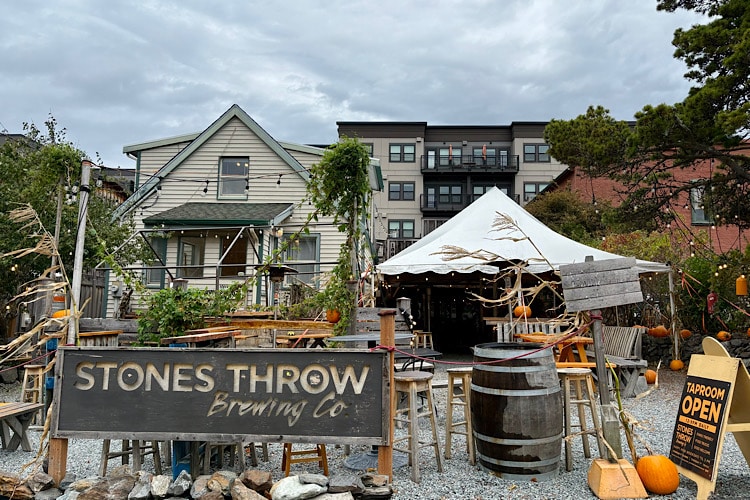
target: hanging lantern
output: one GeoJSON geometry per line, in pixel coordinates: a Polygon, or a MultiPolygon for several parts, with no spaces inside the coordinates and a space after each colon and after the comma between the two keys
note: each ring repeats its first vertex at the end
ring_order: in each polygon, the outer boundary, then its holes
{"type": "Polygon", "coordinates": [[[741,275],[736,281],[736,295],[741,296],[748,296],[748,283],[747,279],[745,275],[741,275]]]}

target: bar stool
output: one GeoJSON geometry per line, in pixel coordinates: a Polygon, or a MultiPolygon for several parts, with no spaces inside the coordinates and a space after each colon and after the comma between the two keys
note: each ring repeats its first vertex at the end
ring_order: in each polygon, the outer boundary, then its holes
{"type": "Polygon", "coordinates": [[[434,349],[432,333],[427,331],[415,330],[414,332],[416,336],[416,346],[418,347],[434,349]]]}
{"type": "Polygon", "coordinates": [[[443,472],[442,462],[439,445],[431,385],[433,376],[430,372],[414,371],[402,371],[394,374],[395,393],[402,393],[406,395],[407,407],[397,410],[393,418],[394,422],[403,422],[407,424],[407,435],[393,440],[393,449],[407,454],[409,463],[412,467],[412,480],[418,483],[420,479],[418,453],[420,448],[427,447],[434,447],[438,471],[443,472]],[[432,435],[432,441],[419,441],[418,426],[419,417],[429,416],[432,435]],[[419,395],[425,395],[426,403],[419,411],[417,407],[419,395]],[[396,444],[408,440],[408,449],[398,448],[396,444]]]}
{"type": "MultiPolygon", "coordinates": [[[[44,365],[30,365],[24,365],[24,374],[22,384],[22,388],[21,401],[31,403],[43,403],[43,397],[42,389],[44,365]]],[[[35,412],[31,424],[34,425],[44,425],[43,409],[41,408],[35,412]]]]}
{"type": "MultiPolygon", "coordinates": [[[[585,457],[590,458],[591,454],[588,439],[588,431],[585,412],[585,407],[588,406],[596,435],[600,456],[604,456],[605,447],[601,435],[602,429],[595,401],[593,377],[591,370],[587,368],[558,368],[557,373],[562,385],[563,392],[564,430],[566,437],[572,435],[571,405],[577,405],[579,423],[574,427],[580,427],[585,457]],[[571,399],[571,383],[575,388],[575,399],[571,399]],[[585,399],[582,386],[585,386],[586,392],[585,399]]],[[[565,439],[565,449],[566,471],[572,471],[572,444],[569,439],[565,439]]]]}
{"type": "Polygon", "coordinates": [[[282,462],[282,468],[286,478],[290,473],[290,466],[295,463],[317,462],[323,470],[324,475],[328,476],[329,471],[325,444],[317,444],[315,448],[293,451],[292,448],[292,443],[284,443],[282,462]]]}
{"type": "Polygon", "coordinates": [[[445,440],[445,451],[444,455],[446,459],[451,459],[451,454],[452,438],[453,434],[465,435],[466,439],[467,452],[469,457],[469,461],[471,465],[475,465],[475,448],[471,418],[470,403],[470,392],[472,369],[471,367],[460,367],[446,369],[448,376],[448,387],[446,421],[445,440]],[[458,406],[459,412],[463,406],[463,419],[456,422],[453,421],[453,405],[458,406]],[[459,382],[458,386],[454,385],[456,381],[459,382]],[[463,431],[459,429],[463,427],[463,431]]]}
{"type": "Polygon", "coordinates": [[[133,456],[133,472],[142,469],[143,457],[150,454],[154,456],[154,468],[157,475],[161,475],[162,471],[161,464],[161,455],[159,449],[159,443],[156,441],[149,442],[136,440],[122,440],[121,451],[111,451],[110,446],[111,442],[108,438],[103,441],[99,475],[103,477],[106,476],[108,461],[113,458],[121,457],[123,465],[129,463],[129,457],[133,456]]]}
{"type": "MultiPolygon", "coordinates": [[[[246,454],[250,457],[252,467],[253,466],[258,466],[258,457],[255,443],[251,442],[246,445],[245,450],[246,454]]],[[[268,463],[269,459],[268,444],[264,442],[260,443],[261,449],[263,456],[263,461],[268,463]]]]}
{"type": "Polygon", "coordinates": [[[203,461],[203,474],[210,474],[211,459],[215,450],[217,459],[217,467],[222,470],[224,466],[224,451],[229,448],[230,456],[230,466],[234,468],[235,464],[239,463],[240,467],[240,472],[244,472],[246,469],[245,455],[243,442],[207,442],[205,445],[203,461]]]}

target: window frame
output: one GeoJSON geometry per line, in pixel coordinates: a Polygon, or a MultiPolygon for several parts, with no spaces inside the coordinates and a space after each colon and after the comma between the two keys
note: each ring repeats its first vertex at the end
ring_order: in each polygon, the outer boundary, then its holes
{"type": "MultiPolygon", "coordinates": [[[[220,277],[225,278],[234,278],[247,275],[247,238],[239,238],[234,243],[230,251],[222,262],[220,270],[220,277]],[[230,260],[235,258],[239,260],[235,262],[230,260]]],[[[226,248],[234,240],[221,237],[220,255],[224,255],[226,248]]]]}
{"type": "Polygon", "coordinates": [[[248,187],[249,179],[249,167],[250,161],[248,156],[229,156],[229,157],[219,157],[218,174],[218,184],[217,193],[218,199],[247,199],[247,194],[244,189],[248,187]],[[245,162],[244,165],[239,165],[242,170],[241,174],[234,172],[224,174],[225,164],[228,168],[232,164],[239,164],[245,162]],[[240,186],[239,192],[234,192],[238,189],[233,187],[230,192],[225,192],[225,188],[231,186],[240,186]]]}
{"type": "MultiPolygon", "coordinates": [[[[160,289],[164,287],[166,278],[166,270],[163,268],[158,268],[147,265],[145,270],[144,277],[145,283],[148,288],[158,288],[160,289]]],[[[168,239],[161,237],[153,237],[148,238],[150,246],[161,259],[161,263],[156,257],[156,264],[160,267],[162,262],[166,262],[168,245],[168,239]]]]}
{"type": "Polygon", "coordinates": [[[416,187],[415,182],[389,182],[388,199],[390,201],[415,201],[415,189],[416,187]],[[405,189],[408,185],[411,189],[411,191],[405,189]],[[410,198],[406,196],[410,192],[411,196],[410,198]],[[397,187],[399,189],[394,190],[393,187],[397,187]]]}
{"type": "Polygon", "coordinates": [[[388,157],[390,163],[416,163],[416,143],[389,143],[389,153],[388,157]],[[411,152],[406,151],[407,148],[412,148],[411,152]],[[394,152],[394,148],[399,150],[394,152]]]}
{"type": "Polygon", "coordinates": [[[395,219],[388,221],[388,235],[389,239],[416,239],[415,232],[415,219],[395,219]],[[405,233],[404,224],[411,224],[411,236],[407,236],[405,233]],[[393,231],[398,231],[398,236],[392,237],[393,231]],[[394,225],[399,226],[394,230],[394,225]]]}
{"type": "Polygon", "coordinates": [[[300,281],[314,288],[319,288],[319,283],[316,277],[320,272],[321,235],[317,233],[304,234],[294,235],[295,242],[289,242],[291,236],[284,236],[281,242],[284,247],[282,258],[284,264],[299,271],[293,274],[285,275],[283,285],[286,289],[296,281],[300,281]],[[312,248],[315,254],[308,258],[296,258],[292,259],[289,257],[300,257],[290,252],[295,246],[299,249],[299,243],[303,240],[307,242],[312,240],[312,248]]]}
{"type": "Polygon", "coordinates": [[[523,143],[523,157],[525,163],[551,163],[551,157],[549,154],[549,145],[545,143],[523,143]],[[527,152],[527,148],[533,148],[533,152],[527,152]]]}
{"type": "Polygon", "coordinates": [[[523,183],[523,199],[524,203],[530,202],[532,200],[544,189],[552,183],[548,181],[529,181],[523,183]],[[534,186],[535,190],[533,193],[531,191],[527,191],[527,186],[534,186]],[[530,198],[528,194],[532,194],[530,198]]]}
{"type": "Polygon", "coordinates": [[[691,219],[691,225],[704,226],[713,224],[710,213],[710,210],[706,208],[706,200],[705,196],[706,186],[702,185],[696,185],[691,187],[688,193],[691,219]]]}
{"type": "Polygon", "coordinates": [[[181,236],[178,241],[178,247],[176,277],[181,278],[204,278],[205,253],[206,239],[194,236],[181,236]],[[184,263],[186,247],[189,246],[197,250],[192,255],[190,263],[184,263]],[[186,266],[200,266],[198,267],[184,267],[186,266]]]}

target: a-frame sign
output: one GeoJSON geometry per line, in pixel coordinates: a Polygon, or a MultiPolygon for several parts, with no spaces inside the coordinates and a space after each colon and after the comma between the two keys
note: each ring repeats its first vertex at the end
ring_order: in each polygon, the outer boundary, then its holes
{"type": "Polygon", "coordinates": [[[740,359],[731,357],[723,346],[715,339],[707,336],[702,342],[704,355],[692,355],[675,425],[669,457],[677,466],[680,473],[697,483],[697,500],[705,500],[714,491],[725,437],[728,432],[732,433],[746,460],[750,465],[750,375],[740,359]]]}

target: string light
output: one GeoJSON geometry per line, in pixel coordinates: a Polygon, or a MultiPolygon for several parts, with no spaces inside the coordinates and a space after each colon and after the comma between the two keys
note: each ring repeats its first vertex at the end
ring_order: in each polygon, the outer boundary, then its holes
{"type": "Polygon", "coordinates": [[[280,172],[278,179],[276,183],[277,185],[277,189],[280,186],[281,182],[282,175],[280,172]]]}
{"type": "Polygon", "coordinates": [[[205,186],[202,191],[202,195],[200,196],[206,196],[208,191],[209,181],[207,178],[205,181],[205,186]]]}

